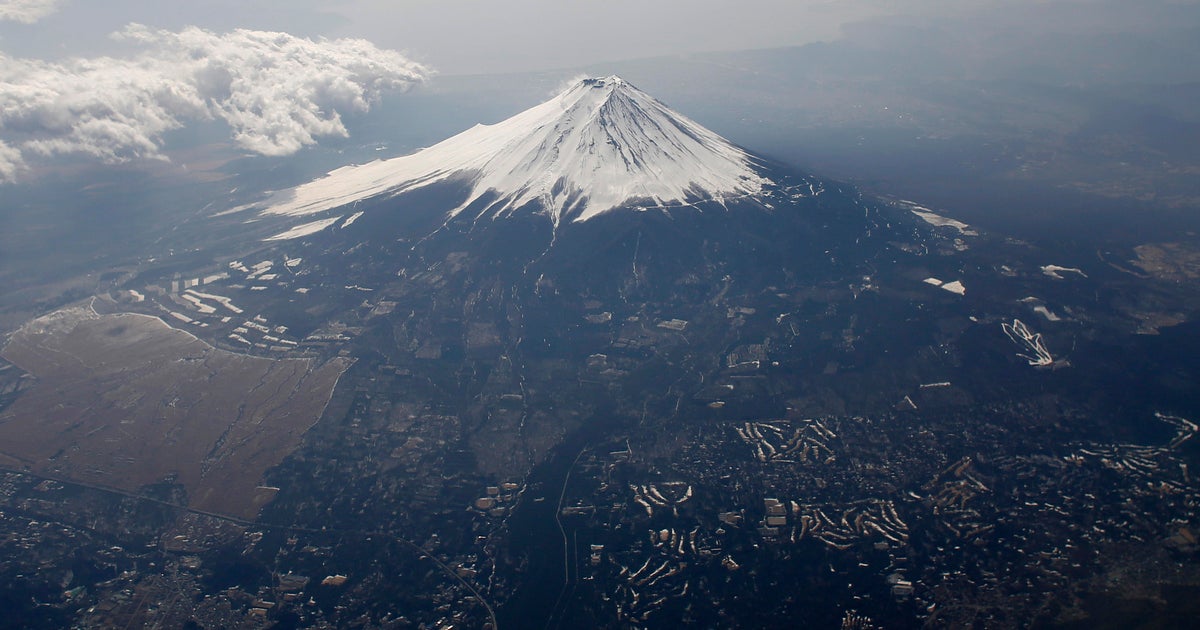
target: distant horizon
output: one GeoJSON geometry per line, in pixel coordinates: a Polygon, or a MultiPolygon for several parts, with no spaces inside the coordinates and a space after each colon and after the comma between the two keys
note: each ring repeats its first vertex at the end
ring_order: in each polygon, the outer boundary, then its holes
{"type": "MultiPolygon", "coordinates": [[[[1183,82],[1200,80],[1198,54],[1191,28],[1200,23],[1200,1],[1153,0],[1135,7],[1116,0],[1079,0],[1063,2],[968,0],[948,9],[933,0],[917,0],[900,8],[882,0],[782,2],[778,0],[752,0],[734,5],[718,0],[608,3],[604,9],[533,0],[491,3],[462,0],[404,6],[366,0],[331,7],[313,0],[286,4],[216,0],[200,7],[189,4],[119,0],[99,6],[74,0],[0,0],[0,106],[0,183],[19,181],[28,170],[61,158],[83,157],[107,164],[164,158],[169,134],[214,120],[225,123],[234,146],[260,156],[285,156],[350,134],[343,120],[404,98],[404,91],[443,78],[502,77],[567,72],[576,69],[796,49],[815,44],[856,47],[856,54],[822,60],[830,72],[858,68],[869,57],[885,75],[931,62],[942,65],[943,78],[962,79],[991,74],[1019,81],[1079,82],[1121,80],[1183,82]]],[[[747,63],[746,72],[787,73],[781,68],[757,69],[747,63]]]]}

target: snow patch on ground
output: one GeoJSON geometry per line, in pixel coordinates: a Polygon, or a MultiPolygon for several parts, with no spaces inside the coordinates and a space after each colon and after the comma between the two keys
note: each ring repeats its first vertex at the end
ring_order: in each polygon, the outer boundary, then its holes
{"type": "Polygon", "coordinates": [[[1038,305],[1033,308],[1034,312],[1045,317],[1048,321],[1053,322],[1061,321],[1061,317],[1056,314],[1043,305],[1038,305]]]}
{"type": "Polygon", "coordinates": [[[1060,273],[1074,273],[1086,278],[1088,277],[1083,271],[1077,268],[1071,268],[1054,265],[1045,265],[1041,267],[1041,269],[1044,275],[1060,280],[1065,279],[1060,273]]]}
{"type": "Polygon", "coordinates": [[[922,282],[958,295],[965,295],[966,289],[962,282],[957,280],[949,282],[946,282],[934,277],[930,277],[923,280],[922,282]]]}
{"type": "Polygon", "coordinates": [[[1022,351],[1017,353],[1019,357],[1026,359],[1031,366],[1042,367],[1053,365],[1055,361],[1044,345],[1041,333],[1033,333],[1020,319],[1014,319],[1012,324],[1002,322],[1003,331],[1010,339],[1020,347],[1022,351]]]}
{"type": "Polygon", "coordinates": [[[273,241],[294,239],[313,234],[325,229],[340,220],[342,216],[336,216],[331,218],[323,219],[300,225],[281,233],[265,239],[265,241],[273,241]]]}
{"type": "Polygon", "coordinates": [[[942,289],[958,295],[965,295],[966,289],[962,282],[955,280],[957,281],[948,282],[940,286],[942,289]]]}
{"type": "Polygon", "coordinates": [[[908,200],[899,200],[897,203],[907,209],[915,215],[931,225],[938,227],[948,227],[954,229],[964,236],[978,236],[978,232],[965,223],[961,221],[943,216],[934,212],[930,209],[908,200]]]}

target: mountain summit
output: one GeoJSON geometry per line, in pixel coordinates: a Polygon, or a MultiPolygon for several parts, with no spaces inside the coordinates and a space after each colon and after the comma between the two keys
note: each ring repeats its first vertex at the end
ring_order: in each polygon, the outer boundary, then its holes
{"type": "Polygon", "coordinates": [[[462,204],[450,212],[450,217],[469,209],[481,216],[504,216],[535,203],[534,210],[548,215],[556,226],[565,221],[584,221],[618,207],[663,208],[703,201],[722,202],[760,193],[769,181],[758,173],[752,156],[713,132],[678,113],[619,77],[583,79],[552,99],[494,125],[478,125],[444,141],[410,155],[337,169],[321,179],[276,194],[267,201],[266,213],[298,216],[321,212],[356,201],[381,196],[393,196],[443,181],[462,180],[471,190],[462,204]]]}

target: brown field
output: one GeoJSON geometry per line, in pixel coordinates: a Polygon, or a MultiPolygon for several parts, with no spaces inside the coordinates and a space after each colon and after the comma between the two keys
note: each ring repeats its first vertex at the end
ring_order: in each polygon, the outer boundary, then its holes
{"type": "Polygon", "coordinates": [[[264,472],[298,447],[302,434],[319,419],[348,361],[337,359],[318,365],[311,359],[268,359],[220,350],[154,317],[135,314],[98,315],[90,306],[67,308],[33,321],[14,333],[0,355],[36,377],[37,383],[0,415],[0,460],[17,461],[33,470],[87,483],[134,491],[144,485],[170,479],[184,485],[192,508],[250,518],[273,497],[273,490],[259,488],[264,472]]]}
{"type": "Polygon", "coordinates": [[[1138,258],[1132,262],[1148,274],[1163,280],[1178,282],[1200,279],[1200,249],[1187,243],[1160,243],[1158,244],[1145,244],[1134,248],[1138,258]]]}

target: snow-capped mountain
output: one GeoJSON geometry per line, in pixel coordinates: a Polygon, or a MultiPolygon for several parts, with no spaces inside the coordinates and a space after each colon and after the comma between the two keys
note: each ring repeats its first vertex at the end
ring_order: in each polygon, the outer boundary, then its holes
{"type": "Polygon", "coordinates": [[[440,182],[460,180],[471,189],[464,202],[449,213],[452,217],[470,208],[480,216],[502,216],[529,206],[548,215],[555,226],[565,221],[582,222],[618,207],[655,208],[685,205],[702,200],[723,203],[759,194],[770,181],[759,172],[754,157],[618,77],[583,79],[552,99],[497,124],[478,125],[444,141],[410,155],[337,169],[321,179],[273,195],[265,203],[265,213],[296,216],[315,214],[361,200],[404,193],[440,182]]]}

